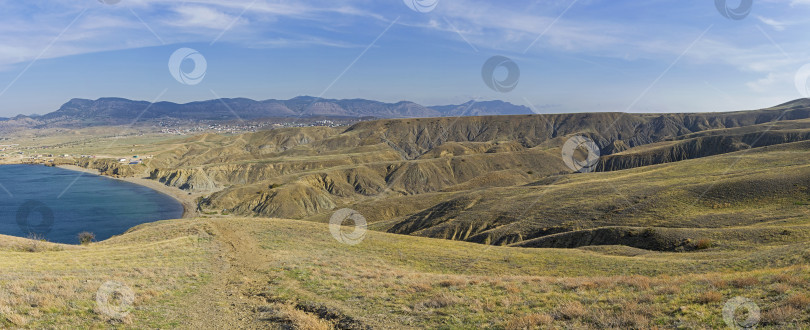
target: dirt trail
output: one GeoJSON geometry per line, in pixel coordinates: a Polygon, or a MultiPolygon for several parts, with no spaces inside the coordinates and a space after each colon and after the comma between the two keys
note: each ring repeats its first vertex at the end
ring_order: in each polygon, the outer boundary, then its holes
{"type": "Polygon", "coordinates": [[[287,329],[299,327],[304,328],[371,329],[371,327],[339,310],[312,301],[279,301],[267,294],[272,294],[270,284],[276,275],[270,265],[277,259],[272,251],[262,248],[255,238],[250,221],[241,221],[225,217],[202,220],[211,227],[207,230],[214,238],[214,243],[217,250],[212,258],[213,266],[212,278],[188,299],[188,304],[183,307],[183,314],[187,319],[183,326],[190,328],[217,329],[223,328],[232,329],[280,328],[287,329]]]}
{"type": "Polygon", "coordinates": [[[221,253],[214,257],[214,273],[212,279],[195,294],[190,299],[187,306],[189,317],[184,327],[205,329],[262,328],[272,327],[271,323],[261,320],[257,311],[259,307],[267,304],[261,298],[251,293],[262,286],[263,273],[266,273],[267,266],[271,256],[266,250],[262,249],[249,232],[240,223],[229,221],[225,219],[214,219],[209,221],[212,226],[216,243],[221,253]]]}

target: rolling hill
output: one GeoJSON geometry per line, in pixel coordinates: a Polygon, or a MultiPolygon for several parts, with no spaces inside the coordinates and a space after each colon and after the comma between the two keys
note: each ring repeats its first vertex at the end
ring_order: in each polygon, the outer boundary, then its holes
{"type": "MultiPolygon", "coordinates": [[[[158,155],[147,164],[152,179],[193,192],[208,191],[212,193],[199,204],[208,211],[290,218],[322,218],[327,212],[342,206],[362,207],[367,203],[379,205],[370,218],[391,222],[395,218],[417,220],[422,213],[435,214],[434,208],[446,210],[452,205],[479,204],[481,209],[489,208],[477,195],[509,194],[528,195],[527,189],[542,190],[547,186],[581,177],[567,175],[573,172],[561,162],[560,147],[569,137],[581,135],[593,139],[603,152],[596,171],[609,172],[723,154],[765,146],[804,141],[808,136],[808,108],[796,102],[769,109],[729,113],[687,114],[631,114],[613,113],[397,119],[362,122],[347,128],[318,127],[279,129],[226,137],[208,134],[189,138],[158,155]]],[[[452,212],[453,224],[467,228],[462,236],[477,243],[487,240],[478,235],[512,220],[516,214],[486,212],[486,225],[473,225],[462,221],[452,212]]],[[[451,238],[456,230],[401,224],[387,229],[396,232],[451,238]]],[[[515,243],[514,235],[520,234],[523,239],[536,237],[544,233],[510,231],[504,227],[498,230],[509,232],[489,239],[500,244],[515,243]]]]}
{"type": "Polygon", "coordinates": [[[139,300],[128,318],[118,319],[87,310],[91,294],[66,294],[34,308],[21,302],[20,288],[0,304],[5,326],[48,326],[39,320],[66,316],[89,325],[145,324],[152,327],[216,325],[221,326],[361,329],[374,328],[716,328],[727,325],[723,312],[731,302],[749,301],[757,305],[756,324],[764,328],[800,328],[810,322],[810,291],[806,269],[810,256],[810,100],[801,99],[767,109],[721,113],[645,114],[599,113],[387,119],[361,122],[348,127],[283,128],[236,135],[204,134],[152,143],[153,157],[138,165],[123,165],[115,159],[79,158],[75,163],[114,176],[144,176],[198,197],[198,218],[143,225],[110,240],[85,247],[45,246],[39,253],[24,252],[30,241],[0,238],[0,253],[14,260],[3,270],[17,288],[42,278],[63,277],[69,292],[90,290],[109,277],[132,283],[139,300]],[[337,209],[352,208],[367,220],[369,230],[358,245],[340,244],[327,224],[337,209]],[[562,149],[572,137],[592,138],[601,155],[592,172],[580,172],[566,166],[562,149]],[[75,274],[77,265],[89,264],[97,270],[87,283],[75,274]],[[57,269],[43,265],[72,258],[78,261],[57,269]],[[186,273],[166,261],[177,258],[186,273]],[[152,266],[142,260],[163,260],[152,266]]]}

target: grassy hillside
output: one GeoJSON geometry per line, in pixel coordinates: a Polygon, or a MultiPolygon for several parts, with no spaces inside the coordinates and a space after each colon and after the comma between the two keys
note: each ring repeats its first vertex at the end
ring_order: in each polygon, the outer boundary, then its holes
{"type": "MultiPolygon", "coordinates": [[[[143,176],[181,190],[184,196],[196,200],[202,217],[143,225],[110,240],[85,246],[63,246],[6,237],[0,240],[0,273],[7,295],[0,295],[0,325],[38,328],[67,326],[63,319],[84,326],[159,327],[402,328],[717,328],[725,326],[722,309],[748,299],[760,309],[757,326],[769,328],[799,327],[810,322],[810,281],[810,112],[806,99],[769,109],[718,114],[623,114],[615,113],[387,120],[360,123],[346,128],[303,127],[236,135],[205,134],[181,139],[154,139],[146,148],[133,145],[129,152],[151,151],[156,156],[135,167],[102,158],[82,158],[75,163],[112,176],[143,176]],[[594,173],[576,173],[563,162],[562,145],[573,136],[590,136],[604,153],[594,173]],[[359,245],[345,245],[334,239],[326,222],[341,208],[349,208],[364,216],[370,229],[359,245]],[[112,286],[107,281],[127,284],[134,296],[118,295],[112,300],[133,305],[124,316],[96,306],[96,291],[112,286]]],[[[123,144],[143,136],[119,139],[123,144]]]]}
{"type": "Polygon", "coordinates": [[[172,222],[158,225],[88,246],[61,245],[5,236],[0,238],[0,322],[0,327],[60,328],[69,327],[87,328],[120,324],[136,324],[140,327],[172,327],[181,324],[188,312],[183,310],[186,300],[211,278],[213,267],[211,260],[217,248],[202,224],[172,222]],[[126,291],[134,292],[134,304],[121,303],[123,297],[118,293],[126,291]],[[96,304],[98,293],[109,298],[109,304],[96,304]],[[107,290],[101,288],[117,288],[104,283],[119,283],[129,289],[107,290]]]}
{"type": "MultiPolygon", "coordinates": [[[[394,222],[396,218],[412,217],[441,202],[454,203],[460,199],[475,200],[481,189],[520,191],[523,186],[552,181],[572,172],[561,159],[560,148],[572,136],[584,135],[593,139],[604,154],[598,170],[611,171],[724,154],[763,146],[802,141],[810,137],[810,111],[805,103],[798,101],[770,109],[725,113],[693,114],[632,114],[608,113],[405,119],[362,122],[347,128],[316,127],[281,129],[231,136],[207,134],[161,144],[165,149],[146,163],[151,178],[178,188],[207,195],[200,205],[206,212],[304,219],[326,219],[333,210],[343,207],[362,208],[366,205],[377,205],[372,221],[394,222]],[[413,195],[424,195],[414,207],[398,202],[413,195]]],[[[128,175],[126,171],[85,164],[116,174],[128,175]]]]}
{"type": "MultiPolygon", "coordinates": [[[[394,224],[388,229],[392,232],[496,244],[509,244],[551,234],[610,226],[657,227],[686,229],[709,228],[718,235],[743,226],[755,226],[762,228],[807,224],[810,178],[810,142],[798,142],[703,158],[613,172],[563,175],[520,186],[485,188],[454,194],[445,200],[394,224]]],[[[699,240],[701,235],[682,230],[670,232],[684,239],[699,240]]]]}
{"type": "MultiPolygon", "coordinates": [[[[725,252],[710,249],[694,253],[652,252],[609,245],[595,249],[534,249],[493,246],[382,233],[370,231],[359,245],[349,246],[334,240],[325,224],[290,220],[224,218],[164,221],[140,226],[124,235],[85,247],[50,246],[58,251],[21,252],[9,246],[1,251],[3,292],[0,315],[4,327],[206,327],[277,327],[292,325],[301,328],[440,328],[477,327],[519,329],[529,327],[723,327],[722,307],[731,297],[746,296],[761,308],[763,327],[797,326],[809,321],[806,311],[810,304],[810,268],[800,265],[759,269],[724,265],[725,252]],[[111,279],[132,289],[134,299],[124,318],[110,317],[94,302],[99,287],[111,279]]],[[[30,243],[6,237],[22,245],[30,243]]]]}

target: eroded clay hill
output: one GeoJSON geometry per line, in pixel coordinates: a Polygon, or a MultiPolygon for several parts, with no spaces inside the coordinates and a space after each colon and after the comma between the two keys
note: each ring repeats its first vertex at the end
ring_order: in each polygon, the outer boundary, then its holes
{"type": "MultiPolygon", "coordinates": [[[[151,179],[192,192],[206,192],[198,206],[207,212],[327,221],[334,210],[346,207],[362,212],[374,229],[397,233],[502,245],[569,247],[615,243],[657,250],[691,249],[698,235],[684,228],[704,228],[717,236],[736,226],[784,224],[803,214],[810,178],[810,158],[804,156],[810,131],[810,100],[804,99],[767,109],[726,113],[678,114],[595,113],[383,120],[359,123],[347,128],[314,127],[277,129],[233,136],[207,134],[190,138],[180,144],[166,144],[166,150],[147,163],[151,179]],[[603,153],[596,173],[573,173],[561,159],[561,145],[574,135],[588,136],[597,143],[603,153]],[[655,238],[639,240],[637,232],[655,238]],[[647,227],[663,228],[656,231],[638,231],[647,227]]],[[[118,166],[100,162],[82,164],[120,175],[133,175],[118,166]]]]}

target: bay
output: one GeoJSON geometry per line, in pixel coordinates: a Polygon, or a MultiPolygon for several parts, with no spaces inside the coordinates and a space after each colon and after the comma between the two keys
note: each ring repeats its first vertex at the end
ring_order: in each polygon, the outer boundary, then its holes
{"type": "Polygon", "coordinates": [[[78,234],[86,231],[94,234],[97,241],[104,240],[140,224],[160,220],[181,218],[183,214],[183,206],[172,197],[139,185],[106,177],[58,168],[39,165],[0,165],[0,234],[22,237],[40,237],[52,242],[72,244],[78,244],[78,234]]]}

